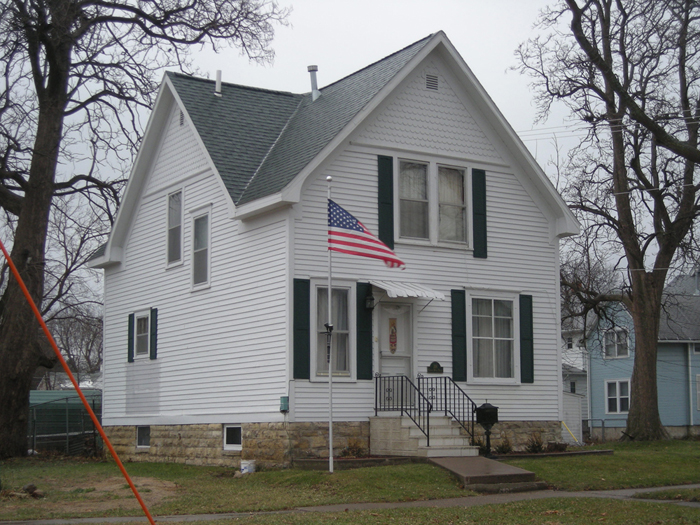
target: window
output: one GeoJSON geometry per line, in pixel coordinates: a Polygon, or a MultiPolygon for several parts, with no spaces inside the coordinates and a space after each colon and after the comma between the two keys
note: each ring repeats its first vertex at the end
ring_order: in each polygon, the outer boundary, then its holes
{"type": "Polygon", "coordinates": [[[194,218],[193,225],[193,260],[192,264],[193,286],[207,285],[209,281],[209,251],[210,244],[209,239],[210,235],[209,220],[209,212],[194,218]]]}
{"type": "Polygon", "coordinates": [[[181,262],[182,258],[181,252],[182,240],[182,192],[179,191],[168,196],[168,227],[167,250],[167,262],[170,264],[181,262]]]}
{"type": "MultiPolygon", "coordinates": [[[[333,353],[333,375],[350,376],[350,332],[349,328],[350,320],[349,310],[350,298],[350,290],[346,288],[332,288],[332,316],[333,331],[331,352],[333,353]]],[[[328,375],[328,369],[329,355],[327,341],[327,331],[325,326],[328,316],[328,296],[327,287],[317,287],[316,306],[316,334],[316,375],[328,375]]]]}
{"type": "Polygon", "coordinates": [[[576,382],[574,381],[570,381],[570,393],[576,393],[576,382]]]}
{"type": "Polygon", "coordinates": [[[496,299],[472,298],[472,369],[474,378],[515,378],[514,349],[515,345],[514,330],[514,301],[496,299]]]}
{"type": "Polygon", "coordinates": [[[572,337],[567,337],[566,340],[566,348],[568,349],[572,349],[573,347],[573,341],[572,337]]]}
{"type": "Polygon", "coordinates": [[[400,236],[409,238],[422,239],[429,239],[429,230],[428,174],[428,165],[412,162],[400,161],[399,185],[400,205],[400,236]]]}
{"type": "Polygon", "coordinates": [[[626,330],[617,328],[606,332],[604,337],[605,339],[605,358],[620,358],[629,356],[628,339],[628,335],[626,330]]]}
{"type": "Polygon", "coordinates": [[[137,426],[137,447],[150,447],[150,426],[137,426]]]}
{"type": "Polygon", "coordinates": [[[150,316],[148,312],[144,314],[137,314],[135,319],[136,323],[135,338],[135,348],[136,356],[145,355],[149,355],[149,341],[150,331],[149,327],[150,323],[150,316]]]}
{"type": "Polygon", "coordinates": [[[224,425],[224,441],[223,446],[224,450],[242,450],[242,434],[240,425],[224,425]]]}
{"type": "Polygon", "coordinates": [[[429,241],[434,244],[441,242],[466,244],[468,240],[467,223],[467,194],[466,171],[463,169],[438,165],[434,163],[430,163],[402,160],[399,164],[398,186],[399,200],[399,236],[403,239],[429,241]]]}
{"type": "Polygon", "coordinates": [[[606,396],[607,402],[606,413],[627,413],[629,410],[630,395],[629,394],[629,381],[626,380],[622,381],[606,381],[606,396]]]}

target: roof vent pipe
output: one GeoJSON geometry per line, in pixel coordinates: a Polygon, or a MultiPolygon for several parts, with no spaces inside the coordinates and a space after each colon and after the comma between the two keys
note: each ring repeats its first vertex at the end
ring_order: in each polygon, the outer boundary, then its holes
{"type": "Polygon", "coordinates": [[[317,78],[316,72],[318,71],[318,65],[311,65],[307,68],[310,75],[311,80],[312,96],[312,101],[317,100],[321,93],[318,89],[317,78]]]}
{"type": "Polygon", "coordinates": [[[221,91],[221,81],[222,71],[217,69],[216,74],[215,95],[216,96],[220,97],[222,96],[221,91]]]}

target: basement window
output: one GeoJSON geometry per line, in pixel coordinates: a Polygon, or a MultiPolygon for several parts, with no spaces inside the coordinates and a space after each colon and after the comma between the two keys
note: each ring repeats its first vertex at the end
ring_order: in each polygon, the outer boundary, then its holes
{"type": "Polygon", "coordinates": [[[137,447],[146,448],[150,447],[150,426],[138,426],[137,429],[137,447]]]}
{"type": "Polygon", "coordinates": [[[242,450],[242,431],[240,425],[224,425],[223,433],[224,441],[223,446],[224,450],[242,450]]]}

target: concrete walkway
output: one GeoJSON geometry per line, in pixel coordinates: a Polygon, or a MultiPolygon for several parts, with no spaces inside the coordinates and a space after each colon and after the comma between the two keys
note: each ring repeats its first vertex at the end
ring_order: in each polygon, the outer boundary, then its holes
{"type": "MultiPolygon", "coordinates": [[[[632,500],[635,494],[680,489],[700,489],[700,484],[648,488],[571,492],[547,490],[543,491],[486,495],[435,500],[387,503],[359,503],[297,508],[292,510],[284,511],[253,513],[231,513],[165,516],[153,517],[157,523],[180,523],[245,518],[255,515],[312,512],[335,512],[423,507],[443,508],[450,507],[468,507],[492,504],[501,504],[527,500],[535,500],[551,498],[605,498],[621,500],[632,500]]],[[[75,525],[125,523],[149,523],[145,516],[132,517],[57,519],[17,521],[1,521],[0,525],[75,525]]],[[[645,500],[634,499],[634,501],[652,502],[691,507],[700,509],[700,502],[681,502],[673,500],[645,500]]]]}

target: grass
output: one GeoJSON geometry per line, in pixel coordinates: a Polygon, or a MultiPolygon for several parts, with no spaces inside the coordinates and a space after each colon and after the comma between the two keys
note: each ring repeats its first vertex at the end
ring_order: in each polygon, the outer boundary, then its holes
{"type": "Polygon", "coordinates": [[[500,505],[490,505],[470,507],[438,508],[416,508],[334,513],[296,513],[264,515],[206,522],[189,522],[193,525],[311,525],[333,523],[337,525],[375,525],[379,524],[444,525],[517,525],[526,524],[549,525],[589,525],[594,522],[609,525],[684,525],[700,523],[700,510],[669,505],[587,498],[575,499],[553,499],[526,501],[500,505]]]}
{"type": "Polygon", "coordinates": [[[673,440],[648,443],[617,442],[591,447],[593,449],[614,449],[614,456],[582,456],[527,459],[507,459],[506,463],[531,471],[557,489],[573,491],[586,490],[604,490],[700,483],[700,441],[673,440]]]}
{"type": "MultiPolygon", "coordinates": [[[[149,507],[150,513],[158,515],[287,510],[295,507],[358,502],[377,502],[427,500],[466,496],[474,493],[464,491],[450,474],[440,468],[425,464],[418,464],[339,471],[331,475],[326,472],[293,470],[268,471],[233,479],[231,469],[158,463],[131,463],[126,466],[131,478],[149,477],[177,484],[177,490],[173,496],[149,507]]],[[[46,493],[46,500],[12,500],[12,506],[0,501],[0,520],[75,517],[140,515],[140,508],[88,509],[90,502],[97,506],[100,501],[133,499],[131,493],[124,490],[97,494],[94,487],[100,480],[121,476],[114,463],[88,461],[58,460],[47,461],[34,458],[23,458],[0,463],[0,477],[4,490],[17,490],[30,481],[46,493]],[[83,507],[63,505],[48,511],[46,502],[82,502],[83,507]]],[[[137,481],[137,487],[145,498],[148,494],[149,488],[140,487],[137,481]]],[[[115,487],[123,489],[123,479],[115,487]]]]}

